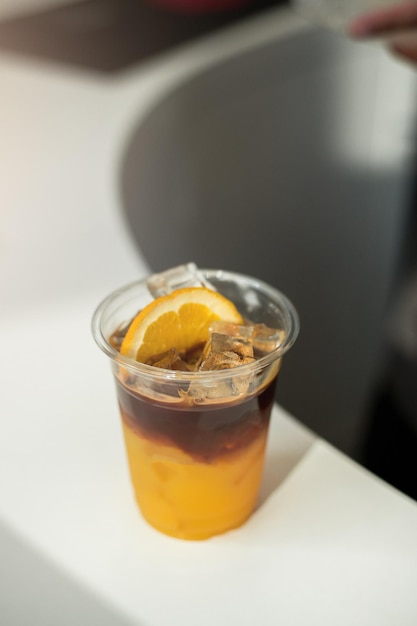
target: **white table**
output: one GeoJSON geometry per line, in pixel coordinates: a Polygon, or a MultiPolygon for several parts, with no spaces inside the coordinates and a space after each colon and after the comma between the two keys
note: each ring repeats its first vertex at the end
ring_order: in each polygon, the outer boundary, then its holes
{"type": "Polygon", "coordinates": [[[130,238],[121,216],[117,186],[117,167],[131,128],[169,88],[219,58],[269,39],[302,28],[287,12],[279,12],[279,19],[262,18],[194,44],[117,78],[105,79],[9,55],[0,56],[0,149],[2,168],[0,179],[0,276],[1,302],[0,344],[2,348],[0,412],[0,623],[5,626],[87,624],[191,625],[232,624],[276,624],[410,626],[417,623],[417,504],[363,470],[303,427],[279,407],[275,406],[259,509],[243,528],[205,542],[189,543],[167,538],[148,527],[138,514],[131,493],[109,364],[92,341],[89,325],[92,313],[99,300],[115,287],[141,277],[149,270],[130,238]]]}

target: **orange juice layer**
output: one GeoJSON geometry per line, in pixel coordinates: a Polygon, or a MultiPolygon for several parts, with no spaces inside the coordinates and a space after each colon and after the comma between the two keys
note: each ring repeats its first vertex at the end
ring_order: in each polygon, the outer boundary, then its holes
{"type": "Polygon", "coordinates": [[[124,434],[131,476],[136,498],[143,516],[151,525],[165,534],[184,539],[201,540],[240,526],[249,517],[255,506],[262,475],[267,434],[267,428],[263,429],[251,444],[230,455],[222,456],[207,463],[194,459],[178,448],[146,439],[132,429],[122,420],[124,434]]]}

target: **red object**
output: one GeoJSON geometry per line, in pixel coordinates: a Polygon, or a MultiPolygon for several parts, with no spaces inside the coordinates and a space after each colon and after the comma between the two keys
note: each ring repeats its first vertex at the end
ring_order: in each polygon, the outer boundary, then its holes
{"type": "Polygon", "coordinates": [[[249,0],[148,0],[150,4],[154,4],[154,5],[175,11],[179,11],[185,13],[198,13],[217,12],[225,10],[231,10],[239,8],[247,4],[249,0]]]}

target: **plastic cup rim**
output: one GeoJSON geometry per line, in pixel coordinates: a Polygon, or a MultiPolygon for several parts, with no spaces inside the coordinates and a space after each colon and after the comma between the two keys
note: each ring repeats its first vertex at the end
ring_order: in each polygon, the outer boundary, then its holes
{"type": "Polygon", "coordinates": [[[115,290],[102,300],[95,310],[92,319],[91,326],[93,337],[97,345],[111,360],[141,376],[155,380],[191,381],[200,380],[221,380],[232,376],[253,374],[261,371],[276,360],[282,357],[294,344],[298,336],[300,327],[298,314],[292,303],[282,292],[263,281],[244,274],[225,270],[198,269],[206,278],[214,277],[244,280],[265,293],[277,304],[279,303],[281,311],[285,314],[287,325],[285,339],[279,346],[267,354],[259,358],[254,362],[226,370],[186,372],[159,368],[136,361],[120,354],[116,349],[111,346],[102,330],[101,323],[103,315],[111,303],[127,292],[146,283],[147,278],[131,282],[115,290]]]}

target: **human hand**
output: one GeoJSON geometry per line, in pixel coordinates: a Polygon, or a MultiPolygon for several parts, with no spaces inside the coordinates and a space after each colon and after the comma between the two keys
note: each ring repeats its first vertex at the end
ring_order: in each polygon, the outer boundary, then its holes
{"type": "Polygon", "coordinates": [[[390,50],[395,54],[414,63],[417,67],[417,0],[408,1],[386,8],[377,10],[362,15],[352,21],[347,29],[350,36],[356,39],[362,39],[376,37],[383,37],[387,39],[387,44],[390,50]]]}

